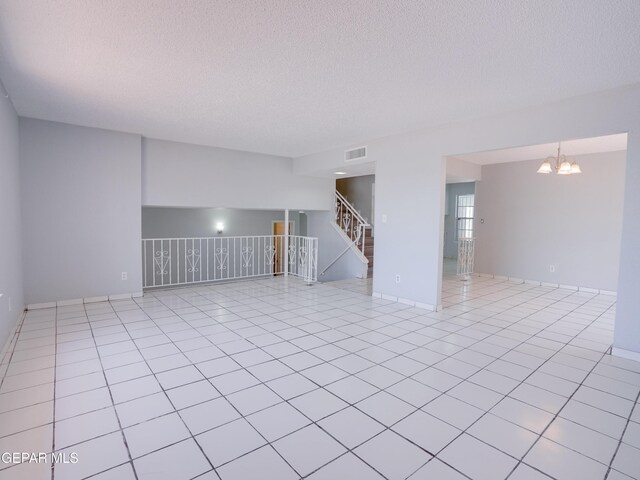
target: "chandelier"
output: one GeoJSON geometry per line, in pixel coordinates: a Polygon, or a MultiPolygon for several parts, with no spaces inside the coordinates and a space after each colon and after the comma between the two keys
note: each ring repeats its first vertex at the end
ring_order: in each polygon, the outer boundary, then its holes
{"type": "Polygon", "coordinates": [[[560,143],[559,141],[556,157],[550,156],[546,158],[537,171],[537,173],[547,174],[552,173],[555,168],[555,173],[562,175],[578,174],[582,173],[581,169],[577,162],[570,163],[566,156],[560,154],[560,143]]]}

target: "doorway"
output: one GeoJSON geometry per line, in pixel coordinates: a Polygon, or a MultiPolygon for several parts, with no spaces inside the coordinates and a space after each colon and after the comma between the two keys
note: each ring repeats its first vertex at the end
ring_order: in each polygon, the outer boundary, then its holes
{"type": "MultiPolygon", "coordinates": [[[[285,221],[273,221],[273,228],[272,228],[274,239],[274,255],[273,274],[275,275],[284,273],[285,269],[284,260],[285,262],[285,241],[284,237],[285,233],[285,221]]],[[[295,225],[293,221],[289,221],[289,235],[295,235],[295,225]]]]}

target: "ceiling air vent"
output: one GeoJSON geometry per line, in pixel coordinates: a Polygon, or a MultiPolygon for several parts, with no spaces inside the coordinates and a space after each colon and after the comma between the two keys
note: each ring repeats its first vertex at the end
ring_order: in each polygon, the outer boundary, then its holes
{"type": "Polygon", "coordinates": [[[348,162],[358,160],[365,159],[367,155],[367,147],[363,146],[345,151],[345,161],[348,162]]]}

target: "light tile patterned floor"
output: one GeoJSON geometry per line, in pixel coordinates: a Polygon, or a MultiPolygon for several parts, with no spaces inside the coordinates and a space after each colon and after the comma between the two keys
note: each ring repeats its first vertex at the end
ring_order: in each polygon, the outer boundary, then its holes
{"type": "MultiPolygon", "coordinates": [[[[54,479],[261,479],[486,479],[640,479],[640,364],[606,356],[611,339],[615,298],[483,278],[463,282],[449,276],[442,287],[446,310],[434,313],[365,296],[371,282],[357,280],[308,286],[298,280],[278,278],[153,292],[140,299],[29,311],[10,352],[3,358],[0,394],[0,451],[77,452],[79,463],[55,465],[54,479]]],[[[49,464],[0,465],[0,479],[52,479],[49,464]]]]}

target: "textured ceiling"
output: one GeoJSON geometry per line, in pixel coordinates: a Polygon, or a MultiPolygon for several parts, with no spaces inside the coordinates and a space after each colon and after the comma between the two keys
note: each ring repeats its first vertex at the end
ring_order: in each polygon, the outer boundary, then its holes
{"type": "MultiPolygon", "coordinates": [[[[558,143],[549,143],[498,150],[451,156],[469,162],[482,165],[539,159],[543,159],[552,156],[556,156],[558,143]]],[[[565,141],[561,141],[561,153],[570,156],[627,150],[627,134],[620,134],[565,141]]]]}
{"type": "Polygon", "coordinates": [[[500,112],[634,83],[640,81],[640,0],[434,0],[214,1],[116,0],[104,1],[0,0],[0,75],[20,115],[139,133],[151,137],[291,156],[297,156],[396,133],[500,112]]]}

